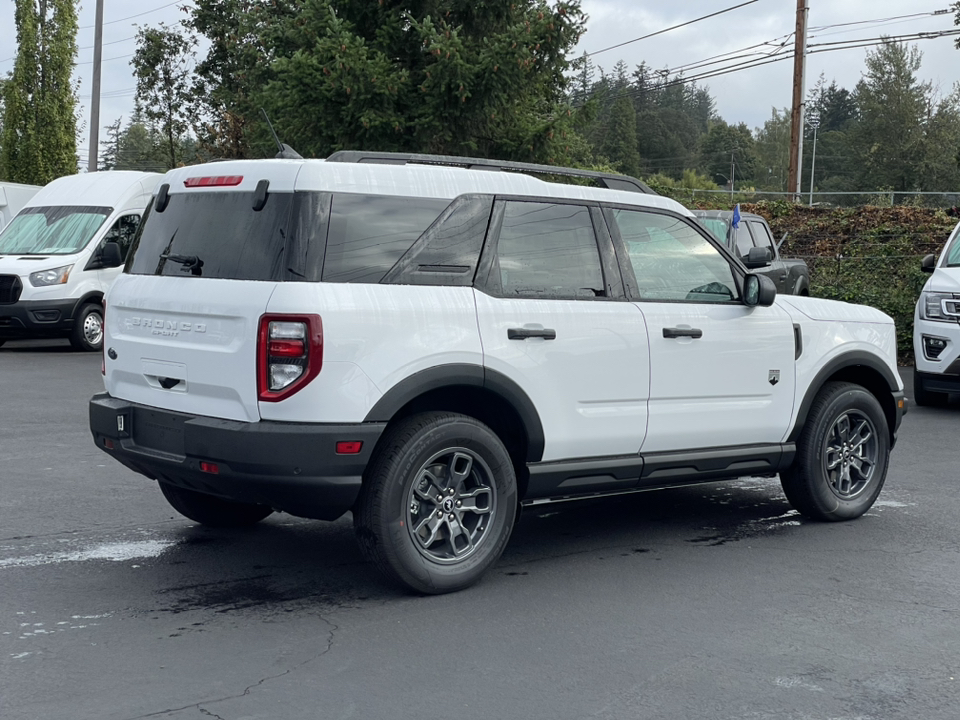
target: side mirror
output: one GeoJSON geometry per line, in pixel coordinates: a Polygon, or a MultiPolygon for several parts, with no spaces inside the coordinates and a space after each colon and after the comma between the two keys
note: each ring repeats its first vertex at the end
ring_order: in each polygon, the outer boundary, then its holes
{"type": "Polygon", "coordinates": [[[744,265],[749,269],[755,269],[770,266],[772,258],[769,248],[763,247],[751,247],[743,261],[744,265]]]}
{"type": "Polygon", "coordinates": [[[115,242],[106,242],[101,249],[99,253],[100,266],[103,268],[111,268],[118,267],[123,263],[119,244],[115,242]]]}
{"type": "Polygon", "coordinates": [[[923,272],[930,273],[934,272],[936,265],[936,257],[932,254],[928,254],[922,258],[921,263],[921,269],[923,272]]]}
{"type": "Polygon", "coordinates": [[[749,274],[745,276],[744,285],[744,304],[750,307],[760,306],[764,307],[768,307],[772,305],[776,297],[777,292],[775,283],[768,276],[753,274],[749,274]]]}

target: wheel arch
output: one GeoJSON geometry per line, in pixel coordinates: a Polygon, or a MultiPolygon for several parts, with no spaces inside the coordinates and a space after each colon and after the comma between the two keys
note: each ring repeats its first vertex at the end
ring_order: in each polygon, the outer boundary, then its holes
{"type": "Polygon", "coordinates": [[[74,306],[73,311],[73,318],[75,319],[80,308],[87,304],[94,304],[102,307],[102,303],[104,296],[103,291],[89,291],[80,297],[74,306]]]}
{"type": "Polygon", "coordinates": [[[895,440],[897,425],[897,402],[894,393],[899,392],[899,385],[890,368],[879,359],[865,351],[853,351],[842,355],[828,362],[815,376],[802,399],[795,423],[788,437],[788,442],[796,442],[805,424],[814,400],[826,383],[833,381],[845,381],[859,385],[872,394],[880,404],[888,423],[891,445],[895,440]]]}
{"type": "Polygon", "coordinates": [[[500,437],[514,461],[520,497],[525,493],[527,480],[526,463],[539,461],[543,456],[544,436],[542,424],[534,404],[519,385],[502,373],[478,365],[462,364],[447,364],[420,371],[399,382],[382,397],[366,415],[364,422],[390,422],[419,412],[432,411],[456,412],[473,417],[487,425],[500,437]]]}

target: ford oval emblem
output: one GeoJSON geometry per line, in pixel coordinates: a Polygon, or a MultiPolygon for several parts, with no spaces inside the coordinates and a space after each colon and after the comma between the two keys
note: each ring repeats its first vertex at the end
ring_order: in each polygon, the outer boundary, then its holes
{"type": "Polygon", "coordinates": [[[107,353],[109,358],[112,360],[116,360],[117,358],[117,353],[113,348],[109,348],[107,353]]]}

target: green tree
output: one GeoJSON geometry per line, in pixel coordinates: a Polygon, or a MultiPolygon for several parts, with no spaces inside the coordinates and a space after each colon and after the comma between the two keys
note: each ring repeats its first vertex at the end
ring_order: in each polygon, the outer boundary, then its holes
{"type": "Polygon", "coordinates": [[[791,122],[791,112],[789,108],[778,109],[772,107],[771,116],[762,127],[755,130],[755,145],[757,160],[756,187],[784,193],[787,189],[787,184],[790,148],[791,122]]]}
{"type": "Polygon", "coordinates": [[[377,3],[358,3],[345,0],[293,0],[284,4],[267,0],[198,0],[188,24],[212,41],[209,55],[198,66],[198,93],[208,97],[211,119],[200,139],[230,156],[243,156],[253,149],[268,150],[254,113],[261,103],[268,109],[281,137],[304,154],[321,156],[342,148],[471,154],[521,160],[564,161],[571,152],[576,117],[567,100],[568,71],[576,68],[566,57],[583,32],[585,19],[577,0],[549,4],[543,0],[492,0],[478,4],[470,0],[383,0],[377,3]]]}
{"type": "Polygon", "coordinates": [[[155,124],[163,140],[163,159],[168,168],[176,168],[184,160],[180,152],[182,143],[190,126],[190,119],[193,115],[191,87],[193,58],[196,41],[193,37],[171,29],[163,24],[156,28],[139,28],[137,35],[137,46],[132,63],[137,80],[136,105],[139,113],[149,122],[155,124]]]}
{"type": "Polygon", "coordinates": [[[752,182],[757,178],[758,159],[755,146],[755,141],[749,128],[743,122],[733,126],[721,120],[715,122],[703,137],[701,144],[702,167],[711,175],[718,184],[730,184],[732,172],[735,186],[752,182]]]}
{"type": "Polygon", "coordinates": [[[100,141],[100,145],[98,170],[111,170],[116,169],[120,153],[120,144],[122,132],[122,118],[117,118],[114,122],[104,127],[105,133],[105,139],[100,141]]]}
{"type": "Polygon", "coordinates": [[[0,176],[12,181],[42,185],[62,175],[75,173],[77,168],[76,141],[76,93],[70,79],[77,50],[76,41],[77,21],[75,0],[16,0],[15,19],[17,30],[18,49],[12,76],[3,86],[4,104],[2,150],[0,154],[0,176]]]}

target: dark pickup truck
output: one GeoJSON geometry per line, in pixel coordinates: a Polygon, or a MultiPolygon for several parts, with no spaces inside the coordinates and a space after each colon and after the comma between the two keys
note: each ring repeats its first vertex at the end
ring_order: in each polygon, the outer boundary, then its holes
{"type": "Polygon", "coordinates": [[[747,267],[770,277],[776,285],[778,293],[809,296],[809,270],[804,260],[785,260],[779,256],[779,244],[775,242],[769,226],[763,217],[750,213],[741,213],[737,229],[732,227],[733,211],[693,210],[694,215],[709,231],[729,248],[747,267]]]}

